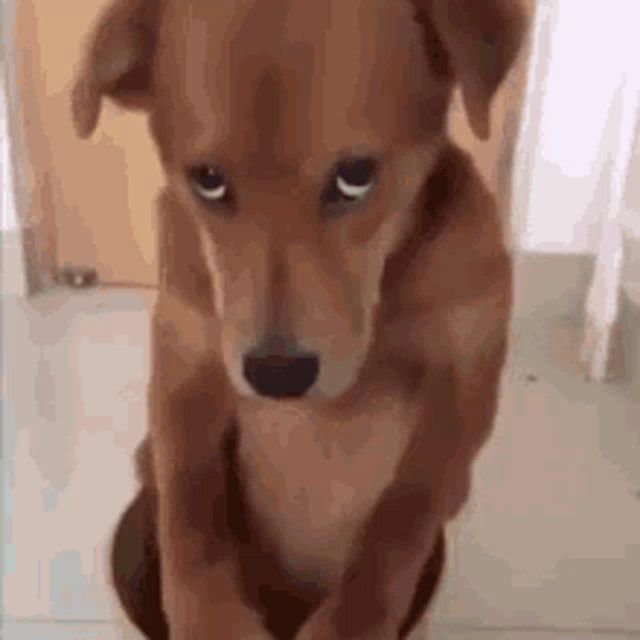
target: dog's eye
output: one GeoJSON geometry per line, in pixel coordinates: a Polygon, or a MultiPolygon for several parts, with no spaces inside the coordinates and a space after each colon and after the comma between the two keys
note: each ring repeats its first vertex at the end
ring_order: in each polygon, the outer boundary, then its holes
{"type": "Polygon", "coordinates": [[[204,167],[198,167],[192,170],[190,175],[193,186],[197,194],[206,201],[213,202],[224,202],[228,200],[229,194],[229,188],[225,177],[223,173],[215,168],[203,166],[204,167]]]}
{"type": "Polygon", "coordinates": [[[367,196],[374,186],[376,175],[376,162],[371,158],[355,158],[340,162],[336,168],[325,196],[326,200],[330,203],[342,202],[359,202],[367,196]]]}

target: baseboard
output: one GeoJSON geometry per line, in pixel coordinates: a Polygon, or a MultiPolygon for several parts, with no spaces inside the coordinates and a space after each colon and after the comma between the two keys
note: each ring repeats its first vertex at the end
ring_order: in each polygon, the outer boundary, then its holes
{"type": "Polygon", "coordinates": [[[632,303],[636,306],[640,308],[640,283],[636,284],[631,284],[627,285],[626,290],[627,295],[632,303]]]}
{"type": "Polygon", "coordinates": [[[549,313],[572,317],[579,322],[583,321],[586,298],[593,272],[595,260],[593,256],[587,254],[530,252],[520,250],[515,253],[514,259],[515,265],[516,297],[514,313],[516,318],[530,319],[534,317],[545,318],[549,313]]]}
{"type": "MultiPolygon", "coordinates": [[[[588,326],[585,305],[595,265],[595,256],[572,254],[543,254],[526,252],[517,254],[515,258],[516,297],[513,316],[514,322],[527,327],[537,324],[546,325],[552,317],[562,317],[576,327],[583,335],[588,326]]],[[[619,384],[636,383],[640,377],[640,287],[626,277],[621,297],[618,319],[612,333],[605,379],[619,384]]],[[[637,278],[640,273],[640,264],[633,263],[631,271],[637,278]]],[[[581,355],[576,353],[576,360],[581,355]]]]}
{"type": "Polygon", "coordinates": [[[636,241],[640,241],[640,210],[636,208],[627,208],[623,213],[621,222],[626,234],[632,237],[635,237],[636,241]]]}
{"type": "Polygon", "coordinates": [[[0,272],[1,294],[6,295],[26,296],[28,290],[27,286],[23,242],[22,235],[18,229],[0,231],[0,245],[1,249],[0,268],[0,272]]]}

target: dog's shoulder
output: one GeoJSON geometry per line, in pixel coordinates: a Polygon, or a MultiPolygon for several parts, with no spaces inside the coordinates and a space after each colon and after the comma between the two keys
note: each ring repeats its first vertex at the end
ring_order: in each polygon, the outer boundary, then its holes
{"type": "Polygon", "coordinates": [[[477,280],[478,276],[497,270],[507,275],[509,271],[510,257],[505,240],[504,220],[498,201],[485,182],[471,154],[451,143],[443,150],[439,163],[427,182],[425,196],[420,213],[426,225],[435,226],[432,240],[425,247],[424,266],[455,290],[455,284],[467,283],[462,288],[475,287],[479,294],[483,287],[477,280]]]}
{"type": "Polygon", "coordinates": [[[392,259],[385,274],[382,299],[384,308],[382,325],[385,329],[385,344],[405,355],[429,352],[429,358],[447,360],[451,354],[451,335],[465,334],[460,339],[456,338],[461,350],[474,348],[486,333],[484,326],[493,324],[500,326],[510,305],[512,268],[510,253],[505,244],[501,216],[495,199],[476,168],[472,156],[450,143],[444,148],[438,161],[425,183],[422,196],[416,206],[414,227],[405,244],[392,259]]]}
{"type": "Polygon", "coordinates": [[[413,227],[395,255],[390,259],[385,275],[384,289],[404,297],[403,284],[413,286],[423,293],[429,292],[443,303],[459,287],[466,287],[471,281],[470,274],[496,259],[507,265],[508,257],[505,245],[501,217],[496,199],[485,184],[471,155],[452,143],[446,143],[434,167],[426,179],[415,207],[413,227]]]}
{"type": "Polygon", "coordinates": [[[444,224],[458,220],[462,216],[472,216],[479,215],[486,217],[495,215],[497,207],[496,201],[486,185],[471,154],[452,142],[448,142],[441,152],[434,170],[426,181],[421,204],[422,212],[432,226],[436,220],[444,224]]]}

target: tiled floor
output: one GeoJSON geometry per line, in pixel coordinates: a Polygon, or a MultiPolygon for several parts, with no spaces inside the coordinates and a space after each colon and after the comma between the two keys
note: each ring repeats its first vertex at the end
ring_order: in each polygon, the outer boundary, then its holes
{"type": "MultiPolygon", "coordinates": [[[[546,630],[521,631],[517,630],[485,630],[473,628],[467,629],[460,629],[453,627],[445,627],[429,635],[428,640],[630,640],[637,639],[638,635],[633,633],[594,633],[582,631],[578,632],[557,632],[546,630]]],[[[6,640],[123,640],[123,635],[111,625],[104,623],[85,624],[35,623],[24,623],[7,626],[6,640]]]]}
{"type": "MultiPolygon", "coordinates": [[[[469,506],[452,529],[453,546],[447,580],[436,609],[432,640],[589,640],[640,637],[640,339],[626,343],[631,375],[625,381],[605,386],[586,383],[576,363],[578,293],[585,279],[579,264],[547,261],[519,269],[518,296],[511,352],[496,433],[477,465],[475,494],[469,506]]],[[[58,292],[29,303],[15,299],[4,299],[5,345],[3,422],[5,538],[5,614],[14,621],[5,628],[4,638],[14,640],[135,640],[110,621],[118,616],[106,577],[106,548],[116,516],[134,488],[130,453],[144,431],[150,295],[118,290],[81,293],[58,292]]],[[[639,317],[630,315],[628,321],[640,327],[639,317]]]]}

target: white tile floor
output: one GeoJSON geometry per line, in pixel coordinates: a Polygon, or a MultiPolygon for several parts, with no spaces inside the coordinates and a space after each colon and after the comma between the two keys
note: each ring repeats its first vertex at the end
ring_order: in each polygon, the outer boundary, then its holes
{"type": "MultiPolygon", "coordinates": [[[[602,386],[586,383],[576,363],[578,294],[584,280],[579,264],[547,261],[518,270],[518,299],[511,352],[496,433],[477,465],[476,491],[470,505],[453,528],[453,547],[447,580],[436,609],[432,640],[589,640],[640,637],[640,339],[627,342],[632,375],[617,384],[602,386]]],[[[112,621],[118,616],[106,577],[106,548],[115,519],[134,488],[130,453],[144,431],[150,295],[119,290],[82,293],[57,292],[29,303],[7,297],[3,302],[5,341],[3,424],[4,478],[4,611],[10,622],[3,631],[6,640],[135,640],[112,621]]],[[[629,316],[639,335],[640,316],[629,316]]]]}

